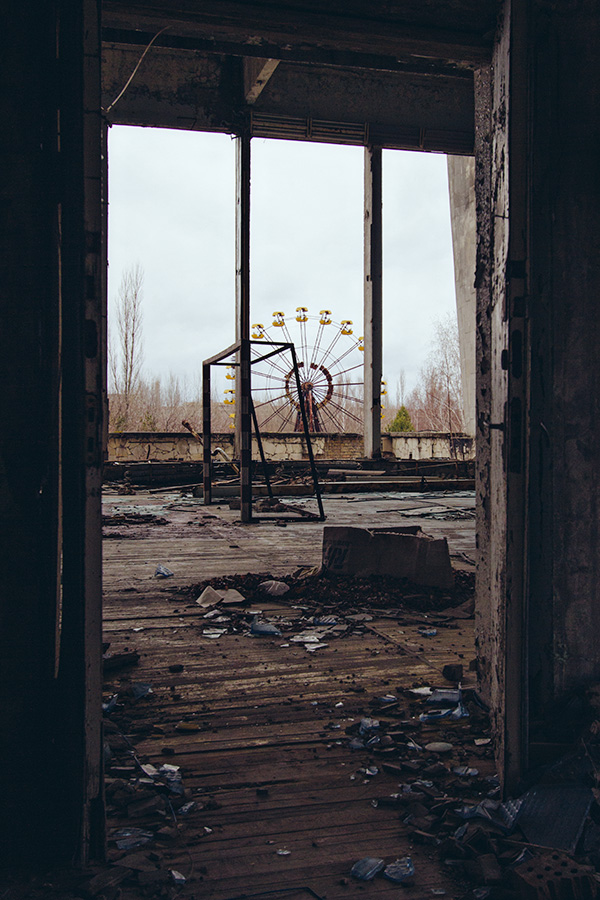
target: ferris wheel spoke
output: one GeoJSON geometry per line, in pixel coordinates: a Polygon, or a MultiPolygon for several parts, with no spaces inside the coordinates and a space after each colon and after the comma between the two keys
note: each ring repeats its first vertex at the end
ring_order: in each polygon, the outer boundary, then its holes
{"type": "Polygon", "coordinates": [[[330,399],[327,409],[331,406],[337,409],[342,413],[357,422],[362,424],[361,419],[341,405],[330,399]]]}
{"type": "Polygon", "coordinates": [[[358,404],[362,406],[363,402],[362,398],[358,398],[351,395],[346,395],[335,393],[333,396],[342,401],[351,401],[358,404]]]}
{"type": "Polygon", "coordinates": [[[313,394],[319,392],[326,391],[328,383],[311,378],[310,382],[312,389],[313,394]]]}
{"type": "Polygon", "coordinates": [[[342,425],[334,415],[331,410],[327,407],[328,408],[323,408],[320,412],[324,413],[333,425],[336,431],[343,430],[342,425]]]}
{"type": "MultiPolygon", "coordinates": [[[[335,377],[338,378],[342,375],[355,370],[363,368],[364,364],[362,362],[358,364],[341,371],[335,373],[335,377]]],[[[362,385],[362,382],[357,383],[362,385]]]]}
{"type": "Polygon", "coordinates": [[[271,413],[268,417],[261,422],[261,428],[264,429],[267,424],[274,418],[278,416],[282,419],[284,414],[280,407],[271,413]]]}
{"type": "Polygon", "coordinates": [[[280,400],[284,400],[288,397],[286,393],[275,398],[270,398],[258,404],[255,404],[255,409],[257,409],[268,404],[277,402],[280,400]]]}
{"type": "Polygon", "coordinates": [[[294,343],[294,342],[287,326],[288,325],[284,323],[282,327],[282,331],[287,343],[295,344],[294,343]]]}
{"type": "Polygon", "coordinates": [[[337,358],[335,362],[331,364],[332,368],[340,363],[346,357],[351,353],[354,351],[355,347],[352,347],[347,350],[339,357],[337,358]]]}
{"type": "Polygon", "coordinates": [[[260,372],[258,371],[253,371],[253,377],[257,376],[265,378],[269,380],[277,381],[283,383],[287,382],[285,377],[275,375],[271,373],[260,372]]]}
{"type": "Polygon", "coordinates": [[[296,411],[295,407],[291,406],[288,414],[285,418],[282,424],[281,429],[283,431],[289,422],[296,411]]]}
{"type": "Polygon", "coordinates": [[[316,364],[320,348],[320,344],[324,330],[324,325],[320,322],[312,352],[311,356],[310,365],[311,367],[316,364]]]}
{"type": "Polygon", "coordinates": [[[266,327],[262,329],[265,336],[265,338],[271,343],[277,343],[277,342],[268,329],[266,327]]]}
{"type": "Polygon", "coordinates": [[[301,327],[303,342],[303,359],[305,362],[305,366],[308,370],[309,364],[309,359],[308,338],[306,322],[301,323],[301,327]]]}
{"type": "Polygon", "coordinates": [[[283,363],[278,361],[276,363],[271,356],[270,361],[272,368],[280,372],[286,377],[291,367],[291,361],[286,369],[287,357],[285,359],[283,363]]]}
{"type": "Polygon", "coordinates": [[[334,337],[331,342],[327,349],[323,352],[321,359],[321,364],[324,364],[325,360],[332,354],[333,349],[338,341],[340,340],[341,336],[341,328],[334,337]]]}

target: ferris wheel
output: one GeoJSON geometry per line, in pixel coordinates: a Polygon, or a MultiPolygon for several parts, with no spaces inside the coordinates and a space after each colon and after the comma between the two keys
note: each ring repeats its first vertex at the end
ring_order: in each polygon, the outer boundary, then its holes
{"type": "MultiPolygon", "coordinates": [[[[253,324],[251,337],[253,341],[273,341],[295,344],[300,387],[310,431],[316,433],[362,431],[363,385],[363,363],[364,339],[354,335],[351,320],[334,321],[330,310],[324,309],[317,315],[310,315],[307,307],[298,307],[295,314],[288,316],[282,311],[274,311],[272,325],[253,324]]],[[[252,365],[252,391],[254,407],[261,430],[302,432],[299,392],[290,351],[286,351],[252,365]]],[[[255,360],[264,355],[259,344],[252,344],[252,355],[255,360]]],[[[226,390],[226,403],[235,404],[235,388],[226,390]]],[[[235,380],[235,369],[231,366],[226,377],[235,380]]]]}

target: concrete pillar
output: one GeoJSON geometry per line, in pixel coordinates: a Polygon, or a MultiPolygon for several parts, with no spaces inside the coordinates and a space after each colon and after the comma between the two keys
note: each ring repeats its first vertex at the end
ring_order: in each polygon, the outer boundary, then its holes
{"type": "Polygon", "coordinates": [[[383,327],[382,318],[382,147],[366,147],[364,169],[364,453],[366,458],[377,458],[381,456],[381,395],[383,327]]]}
{"type": "Polygon", "coordinates": [[[56,717],[62,728],[56,743],[59,760],[57,775],[65,793],[65,837],[78,840],[74,855],[81,862],[104,855],[104,816],[101,695],[102,685],[102,466],[104,457],[106,369],[106,258],[105,207],[106,174],[102,159],[104,137],[100,107],[100,47],[99,12],[97,0],[84,0],[74,5],[66,1],[61,16],[59,51],[63,78],[62,91],[73,90],[60,112],[61,204],[61,330],[59,337],[61,352],[62,401],[59,421],[62,431],[62,619],[56,689],[61,705],[56,717]],[[64,21],[65,9],[70,13],[68,27],[64,21]]]}
{"type": "Polygon", "coordinates": [[[250,326],[250,182],[251,172],[250,139],[248,134],[235,137],[236,145],[236,340],[241,341],[236,376],[236,444],[240,465],[241,519],[245,522],[250,521],[252,516],[252,495],[251,472],[252,460],[251,405],[250,326]]]}
{"type": "Polygon", "coordinates": [[[475,161],[473,157],[456,157],[447,157],[456,298],[462,377],[464,432],[470,436],[475,437],[475,367],[476,299],[475,276],[477,234],[475,198],[475,161]]]}
{"type": "Polygon", "coordinates": [[[236,216],[235,220],[236,236],[236,277],[235,286],[236,308],[235,314],[236,340],[250,339],[250,175],[250,136],[246,134],[235,137],[236,153],[236,216]]]}
{"type": "MultiPolygon", "coordinates": [[[[475,74],[476,141],[475,146],[477,227],[478,231],[476,280],[477,290],[476,368],[477,379],[476,452],[477,528],[476,619],[479,680],[486,700],[490,703],[495,734],[498,769],[505,786],[511,783],[512,775],[521,766],[520,723],[515,732],[507,730],[507,677],[514,659],[521,651],[520,641],[509,647],[507,643],[508,498],[505,453],[508,382],[505,359],[508,332],[506,299],[509,241],[509,137],[511,36],[510,3],[506,1],[491,67],[475,74]]],[[[520,717],[523,709],[512,697],[512,709],[520,717]]]]}

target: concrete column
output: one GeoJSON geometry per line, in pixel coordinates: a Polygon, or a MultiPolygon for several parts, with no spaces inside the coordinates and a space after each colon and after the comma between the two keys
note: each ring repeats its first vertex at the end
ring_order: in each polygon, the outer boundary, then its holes
{"type": "Polygon", "coordinates": [[[464,431],[471,437],[475,437],[475,359],[476,303],[475,274],[477,235],[475,195],[475,160],[471,157],[457,157],[449,156],[447,160],[448,172],[456,299],[461,363],[464,431]]]}
{"type": "Polygon", "coordinates": [[[60,26],[60,49],[63,97],[69,90],[73,92],[60,111],[60,152],[62,176],[61,233],[61,284],[62,306],[61,328],[62,378],[61,392],[63,552],[62,557],[62,617],[57,687],[61,700],[56,716],[62,727],[56,745],[58,757],[57,776],[63,785],[66,799],[63,841],[77,839],[72,854],[81,862],[104,854],[104,820],[101,700],[102,679],[102,572],[101,505],[104,423],[106,275],[105,266],[103,190],[107,189],[102,161],[103,133],[100,109],[100,41],[97,0],[83,0],[78,5],[64,4],[70,12],[69,27],[60,26]],[[71,833],[78,816],[78,834],[71,833]]]}
{"type": "Polygon", "coordinates": [[[236,307],[235,317],[236,331],[236,340],[250,339],[250,137],[245,134],[235,137],[236,153],[236,217],[235,221],[236,235],[236,280],[235,285],[236,307]]]}
{"type": "Polygon", "coordinates": [[[476,619],[479,679],[482,690],[491,707],[495,733],[498,770],[504,780],[510,763],[520,765],[519,752],[511,740],[520,740],[520,727],[514,735],[506,732],[506,675],[514,654],[520,652],[520,646],[507,648],[507,543],[508,537],[507,476],[505,464],[505,419],[508,396],[507,372],[504,365],[507,336],[506,299],[509,234],[509,179],[510,41],[510,2],[506,2],[491,67],[477,72],[475,78],[476,139],[475,143],[477,240],[477,308],[476,333],[477,369],[476,468],[478,553],[476,580],[476,619]]]}
{"type": "Polygon", "coordinates": [[[381,395],[383,327],[382,320],[382,147],[365,147],[364,168],[364,453],[366,458],[379,458],[381,454],[381,395]]]}
{"type": "Polygon", "coordinates": [[[236,340],[241,341],[236,379],[236,449],[240,463],[241,519],[245,522],[250,521],[252,516],[252,488],[251,477],[252,455],[251,413],[250,320],[250,182],[251,170],[250,137],[246,134],[236,137],[236,340]]]}

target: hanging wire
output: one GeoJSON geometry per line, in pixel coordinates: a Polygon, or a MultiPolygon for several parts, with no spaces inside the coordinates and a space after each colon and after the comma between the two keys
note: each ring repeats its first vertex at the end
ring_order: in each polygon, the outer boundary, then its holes
{"type": "Polygon", "coordinates": [[[125,93],[131,83],[146,55],[159,36],[172,26],[168,25],[157,32],[146,47],[127,81],[121,91],[108,107],[104,110],[105,114],[108,114],[125,93]]]}

